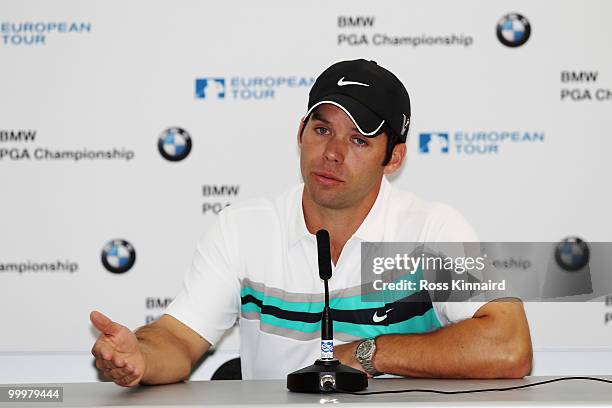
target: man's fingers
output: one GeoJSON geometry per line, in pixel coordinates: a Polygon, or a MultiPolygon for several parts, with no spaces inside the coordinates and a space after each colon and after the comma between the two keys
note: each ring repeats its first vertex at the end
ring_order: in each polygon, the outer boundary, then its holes
{"type": "MultiPolygon", "coordinates": [[[[132,366],[131,369],[132,370],[128,369],[128,374],[124,377],[121,385],[129,386],[133,386],[138,384],[140,380],[141,376],[141,373],[136,368],[132,366]]],[[[130,367],[129,363],[127,367],[130,367]]]]}
{"type": "Polygon", "coordinates": [[[103,341],[97,341],[93,348],[92,353],[96,359],[96,366],[101,369],[111,369],[119,367],[123,367],[125,365],[125,361],[119,357],[111,345],[106,343],[103,341]]]}
{"type": "Polygon", "coordinates": [[[120,379],[126,377],[135,375],[133,370],[129,370],[125,368],[112,368],[114,369],[107,370],[110,376],[115,379],[120,379]]]}
{"type": "Polygon", "coordinates": [[[111,363],[105,360],[101,359],[96,359],[95,362],[96,368],[97,368],[102,371],[107,371],[111,369],[115,368],[111,363]]]}
{"type": "Polygon", "coordinates": [[[96,359],[95,362],[96,368],[100,370],[101,372],[106,373],[112,369],[113,368],[109,363],[108,361],[100,359],[96,359]]]}
{"type": "Polygon", "coordinates": [[[104,371],[105,370],[107,371],[111,369],[115,368],[112,364],[112,363],[107,360],[101,359],[96,359],[96,367],[99,369],[104,371]]]}
{"type": "Polygon", "coordinates": [[[119,333],[123,327],[123,326],[113,322],[113,321],[103,314],[97,311],[92,311],[90,314],[90,319],[93,325],[101,332],[105,334],[111,335],[115,335],[119,333]]]}
{"type": "Polygon", "coordinates": [[[95,365],[98,370],[103,371],[106,367],[102,362],[102,360],[96,358],[95,361],[95,365]]]}
{"type": "Polygon", "coordinates": [[[140,373],[137,371],[130,371],[124,368],[116,368],[118,369],[104,370],[103,373],[105,376],[117,384],[123,386],[131,387],[139,383],[140,373]]]}
{"type": "Polygon", "coordinates": [[[96,368],[104,372],[110,373],[114,373],[114,378],[118,378],[122,376],[132,375],[138,372],[136,368],[133,364],[128,363],[118,358],[113,358],[111,361],[99,358],[96,358],[95,363],[96,368]]]}
{"type": "Polygon", "coordinates": [[[116,355],[113,355],[111,360],[110,358],[110,360],[115,367],[120,368],[124,367],[126,363],[123,359],[116,355]]]}
{"type": "Polygon", "coordinates": [[[104,377],[109,380],[114,381],[114,379],[110,376],[109,371],[111,370],[101,370],[101,372],[103,376],[104,377]]]}
{"type": "Polygon", "coordinates": [[[115,383],[121,386],[127,387],[131,387],[137,385],[139,381],[138,380],[137,376],[127,376],[115,381],[115,383]]]}
{"type": "Polygon", "coordinates": [[[108,360],[112,359],[115,352],[114,347],[106,342],[102,340],[97,340],[92,349],[92,354],[97,358],[108,360]]]}

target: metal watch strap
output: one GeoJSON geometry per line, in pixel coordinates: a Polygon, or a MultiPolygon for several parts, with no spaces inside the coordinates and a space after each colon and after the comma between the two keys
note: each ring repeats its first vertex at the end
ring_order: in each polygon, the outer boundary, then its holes
{"type": "Polygon", "coordinates": [[[376,370],[373,365],[372,361],[376,348],[375,339],[368,339],[361,342],[358,346],[355,355],[356,358],[367,373],[374,376],[382,374],[376,370]],[[367,354],[363,355],[359,353],[360,346],[364,343],[368,343],[369,348],[370,350],[367,354]]]}

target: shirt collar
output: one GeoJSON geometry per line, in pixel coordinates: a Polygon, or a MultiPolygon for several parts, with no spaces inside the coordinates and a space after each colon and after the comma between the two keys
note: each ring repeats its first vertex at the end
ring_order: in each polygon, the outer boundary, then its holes
{"type": "Polygon", "coordinates": [[[383,175],[378,195],[372,207],[364,220],[353,236],[358,238],[365,242],[378,242],[382,241],[385,227],[384,224],[386,203],[391,185],[383,175]]]}
{"type": "MultiPolygon", "coordinates": [[[[382,241],[384,232],[385,206],[391,186],[387,179],[383,176],[380,188],[375,202],[364,220],[353,236],[358,238],[366,242],[378,242],[382,241]]],[[[314,240],[314,235],[309,232],[306,226],[303,212],[302,199],[304,188],[302,183],[301,188],[296,190],[296,194],[293,215],[293,221],[289,233],[289,245],[292,246],[307,236],[314,240]]]]}
{"type": "Polygon", "coordinates": [[[302,183],[299,189],[296,189],[294,199],[294,203],[291,209],[291,216],[294,218],[290,224],[289,237],[289,244],[291,248],[293,246],[302,239],[311,235],[306,226],[303,211],[302,198],[304,191],[304,184],[302,183]]]}

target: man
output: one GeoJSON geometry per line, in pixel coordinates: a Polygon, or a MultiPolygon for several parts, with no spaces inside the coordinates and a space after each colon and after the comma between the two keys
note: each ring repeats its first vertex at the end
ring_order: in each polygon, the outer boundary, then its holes
{"type": "Polygon", "coordinates": [[[519,378],[530,372],[532,355],[528,324],[521,302],[457,303],[425,302],[407,310],[404,305],[362,302],[360,295],[360,243],[365,242],[399,241],[414,242],[454,242],[477,241],[472,228],[456,211],[445,205],[425,202],[412,194],[394,189],[384,177],[400,169],[406,154],[405,142],[410,118],[410,103],[407,91],[395,75],[371,61],[357,60],[334,64],[320,75],[310,92],[308,111],[299,126],[300,168],[305,183],[275,199],[252,200],[226,208],[200,242],[181,292],[160,319],[133,332],[96,311],[91,314],[92,322],[102,333],[92,348],[98,369],[120,386],[169,383],[187,379],[195,363],[239,318],[243,379],[283,378],[290,372],[310,364],[318,357],[323,285],[318,277],[315,232],[322,228],[329,230],[334,274],[330,284],[336,342],[335,355],[344,363],[373,375],[384,373],[415,377],[484,378],[519,378]]]}

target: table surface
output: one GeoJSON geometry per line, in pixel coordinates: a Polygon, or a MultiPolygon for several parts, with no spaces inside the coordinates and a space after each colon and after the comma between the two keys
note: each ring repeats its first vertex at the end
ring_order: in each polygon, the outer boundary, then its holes
{"type": "MultiPolygon", "coordinates": [[[[0,407],[10,406],[21,407],[31,406],[44,407],[52,406],[65,407],[101,407],[116,406],[120,407],[163,406],[221,406],[226,407],[252,405],[277,406],[282,405],[319,406],[326,403],[339,403],[348,406],[460,406],[612,406],[612,384],[580,380],[563,381],[524,389],[500,392],[488,392],[471,394],[445,395],[418,392],[410,393],[363,396],[340,394],[300,394],[287,391],[285,380],[258,380],[254,381],[198,381],[156,386],[120,387],[112,383],[75,383],[31,384],[31,386],[64,386],[63,402],[52,403],[46,402],[22,402],[0,403],[0,407]]],[[[392,378],[370,380],[367,391],[399,390],[404,389],[434,389],[446,391],[485,388],[503,388],[551,379],[556,377],[527,377],[519,380],[455,380],[392,378]]],[[[595,376],[611,380],[612,376],[595,376]]],[[[20,388],[28,385],[19,383],[20,388]]]]}

